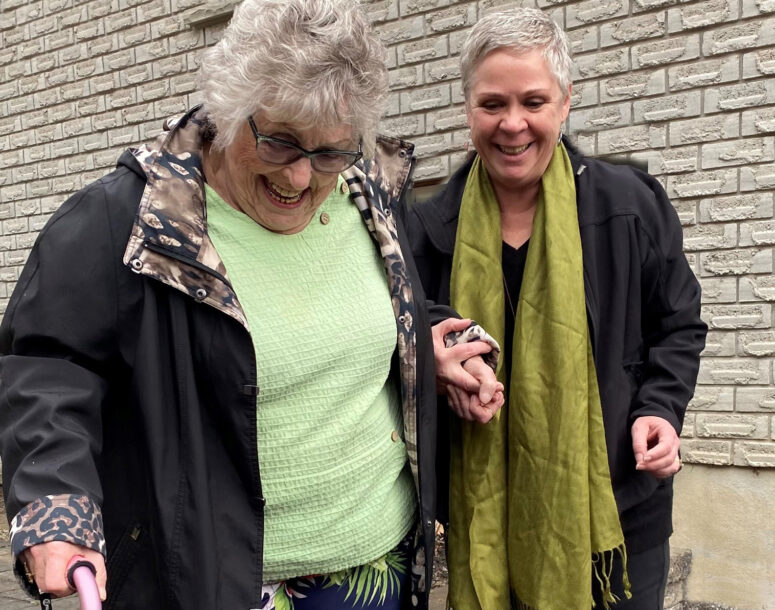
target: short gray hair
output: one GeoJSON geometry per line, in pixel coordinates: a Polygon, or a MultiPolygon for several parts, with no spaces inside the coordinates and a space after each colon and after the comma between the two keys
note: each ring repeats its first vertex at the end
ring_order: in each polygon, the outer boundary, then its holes
{"type": "Polygon", "coordinates": [[[360,138],[367,155],[372,153],[387,86],[384,47],[372,30],[357,0],[244,0],[236,10],[220,41],[203,54],[198,80],[206,111],[217,130],[214,143],[220,149],[232,143],[247,118],[260,110],[275,122],[299,122],[328,127],[347,123],[360,138]]]}
{"type": "Polygon", "coordinates": [[[490,13],[474,25],[461,51],[461,70],[464,95],[468,102],[475,71],[481,61],[491,52],[500,49],[519,54],[539,49],[545,57],[551,71],[562,91],[566,93],[572,81],[571,71],[572,61],[568,39],[561,27],[539,9],[524,7],[490,13]]]}

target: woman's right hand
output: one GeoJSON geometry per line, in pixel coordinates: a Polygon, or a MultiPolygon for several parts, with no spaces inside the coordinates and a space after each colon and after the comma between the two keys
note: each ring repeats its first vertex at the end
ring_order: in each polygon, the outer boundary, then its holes
{"type": "Polygon", "coordinates": [[[36,584],[40,592],[49,594],[53,597],[64,597],[74,593],[67,580],[67,567],[70,561],[74,556],[79,555],[94,565],[96,572],[95,576],[101,600],[106,601],[106,570],[104,558],[102,554],[84,547],[67,542],[59,541],[53,541],[35,545],[25,550],[21,555],[21,560],[26,567],[28,574],[33,576],[36,584]]]}
{"type": "Polygon", "coordinates": [[[491,351],[491,347],[486,341],[474,341],[446,347],[444,338],[448,333],[467,329],[471,323],[470,319],[448,318],[432,327],[437,386],[437,393],[447,395],[450,407],[462,419],[487,423],[504,403],[503,386],[496,378],[494,372],[483,360],[480,356],[491,351]]]}

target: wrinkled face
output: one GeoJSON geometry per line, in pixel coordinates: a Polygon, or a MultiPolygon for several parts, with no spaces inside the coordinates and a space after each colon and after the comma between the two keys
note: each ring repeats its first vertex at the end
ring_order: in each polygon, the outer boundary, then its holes
{"type": "Polygon", "coordinates": [[[505,189],[523,189],[536,188],[551,158],[559,136],[562,122],[567,118],[570,102],[570,90],[562,92],[540,50],[515,55],[504,50],[496,50],[487,55],[475,70],[467,103],[467,117],[473,143],[487,169],[497,195],[505,189]]]}
{"type": "MultiPolygon", "coordinates": [[[[313,169],[308,158],[302,157],[287,165],[276,165],[261,160],[256,153],[256,140],[246,120],[237,138],[224,152],[225,175],[227,176],[230,202],[267,229],[279,233],[289,234],[301,232],[309,223],[316,211],[337,184],[338,174],[321,173],[313,169]]],[[[358,146],[353,140],[353,133],[349,124],[327,128],[306,124],[274,122],[265,118],[259,112],[253,118],[260,133],[290,142],[310,151],[322,149],[357,150],[358,146]]]]}

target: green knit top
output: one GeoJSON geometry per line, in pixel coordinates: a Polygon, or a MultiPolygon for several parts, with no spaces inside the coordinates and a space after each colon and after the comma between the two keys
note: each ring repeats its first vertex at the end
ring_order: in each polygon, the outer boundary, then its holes
{"type": "Polygon", "coordinates": [[[416,510],[416,498],[403,439],[400,400],[394,378],[389,375],[398,335],[383,263],[342,178],[303,231],[290,235],[272,233],[223,201],[211,187],[206,187],[207,229],[247,317],[256,354],[259,391],[257,407],[258,448],[263,494],[266,499],[263,570],[265,583],[309,574],[325,574],[373,561],[392,549],[411,528],[416,510]]]}

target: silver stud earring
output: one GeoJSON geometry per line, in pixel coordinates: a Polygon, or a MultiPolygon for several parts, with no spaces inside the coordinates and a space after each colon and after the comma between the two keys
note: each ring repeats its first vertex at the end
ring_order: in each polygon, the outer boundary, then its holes
{"type": "Polygon", "coordinates": [[[557,142],[559,144],[561,143],[564,130],[564,123],[565,122],[561,123],[560,129],[557,142]]]}

